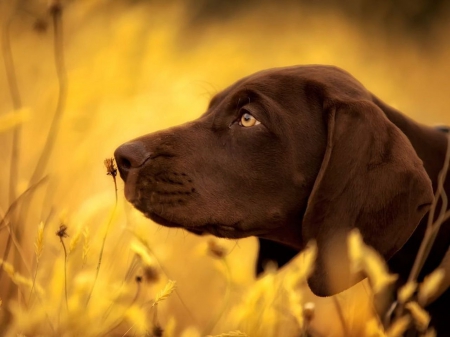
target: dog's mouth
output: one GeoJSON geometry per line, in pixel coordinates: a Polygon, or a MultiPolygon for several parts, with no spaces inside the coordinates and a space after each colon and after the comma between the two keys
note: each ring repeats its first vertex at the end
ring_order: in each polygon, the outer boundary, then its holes
{"type": "Polygon", "coordinates": [[[215,223],[211,223],[196,225],[197,226],[191,225],[180,224],[164,217],[154,212],[145,212],[144,214],[146,217],[159,224],[166,227],[177,228],[182,228],[188,231],[197,235],[202,235],[209,234],[213,235],[217,237],[226,238],[230,238],[235,239],[247,237],[253,235],[253,234],[239,229],[239,225],[238,223],[231,225],[215,223]]]}
{"type": "Polygon", "coordinates": [[[258,228],[244,225],[244,219],[239,219],[231,210],[228,218],[218,219],[216,212],[211,211],[210,217],[209,215],[198,217],[198,212],[193,213],[192,209],[197,209],[200,203],[205,209],[208,206],[199,200],[199,194],[196,190],[192,181],[187,175],[181,175],[175,176],[178,180],[166,175],[149,175],[142,177],[137,170],[129,173],[125,185],[125,195],[127,200],[138,210],[148,218],[156,223],[166,227],[175,228],[182,228],[197,235],[211,234],[217,237],[233,239],[238,239],[253,236],[262,236],[270,232],[266,229],[258,228]]]}

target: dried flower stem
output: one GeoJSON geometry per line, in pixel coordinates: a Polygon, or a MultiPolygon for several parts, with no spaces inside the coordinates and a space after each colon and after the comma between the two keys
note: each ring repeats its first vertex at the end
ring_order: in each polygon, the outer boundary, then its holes
{"type": "Polygon", "coordinates": [[[94,281],[86,302],[86,308],[89,303],[91,297],[97,281],[102,261],[105,244],[106,240],[109,230],[117,211],[118,205],[118,199],[117,184],[116,179],[117,171],[114,166],[114,159],[105,159],[104,163],[107,169],[107,175],[111,175],[113,179],[115,188],[115,203],[109,219],[105,233],[102,242],[96,273],[94,281]]]}
{"type": "Polygon", "coordinates": [[[64,250],[64,270],[65,298],[67,311],[69,309],[68,306],[68,302],[67,283],[67,259],[68,255],[66,247],[63,239],[68,236],[66,232],[67,228],[65,225],[61,225],[59,230],[55,233],[59,238],[64,250]]]}
{"type": "Polygon", "coordinates": [[[115,166],[114,159],[115,158],[108,158],[104,160],[104,164],[107,170],[107,175],[108,175],[112,176],[114,184],[115,189],[115,193],[116,203],[118,202],[118,191],[116,178],[117,174],[117,170],[115,166]]]}

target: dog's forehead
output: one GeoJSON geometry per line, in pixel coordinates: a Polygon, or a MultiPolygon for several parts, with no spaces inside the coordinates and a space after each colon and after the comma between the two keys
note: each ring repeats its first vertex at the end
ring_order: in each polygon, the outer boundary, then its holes
{"type": "Polygon", "coordinates": [[[295,66],[263,70],[243,78],[239,80],[224,90],[213,97],[210,103],[210,107],[219,102],[227,98],[235,99],[241,95],[251,92],[258,92],[268,96],[282,97],[288,95],[311,85],[325,93],[330,98],[336,98],[350,96],[354,99],[359,97],[364,98],[368,98],[369,94],[362,84],[351,75],[345,71],[335,66],[312,65],[306,66],[295,66]]]}

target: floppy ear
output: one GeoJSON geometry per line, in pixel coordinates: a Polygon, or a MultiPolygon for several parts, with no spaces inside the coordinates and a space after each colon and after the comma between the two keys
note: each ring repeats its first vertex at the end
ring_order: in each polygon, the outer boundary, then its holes
{"type": "Polygon", "coordinates": [[[318,245],[318,256],[315,270],[308,282],[312,291],[318,296],[328,296],[344,290],[361,280],[361,276],[355,277],[350,274],[347,253],[346,238],[349,231],[354,228],[359,229],[366,243],[376,249],[386,260],[392,257],[407,241],[424,215],[428,210],[433,198],[431,183],[421,161],[407,138],[394,124],[390,122],[380,108],[370,101],[355,101],[353,102],[334,102],[325,108],[328,128],[327,146],[321,167],[310,195],[302,226],[302,235],[305,242],[314,238],[318,245]]]}

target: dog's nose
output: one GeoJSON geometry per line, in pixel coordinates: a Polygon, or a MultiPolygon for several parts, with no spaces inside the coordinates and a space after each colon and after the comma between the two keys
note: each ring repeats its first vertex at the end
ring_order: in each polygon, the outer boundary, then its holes
{"type": "Polygon", "coordinates": [[[144,164],[150,155],[145,148],[144,144],[139,141],[133,141],[121,145],[115,150],[114,155],[119,171],[121,177],[125,182],[127,177],[129,170],[133,168],[137,168],[144,164]]]}

